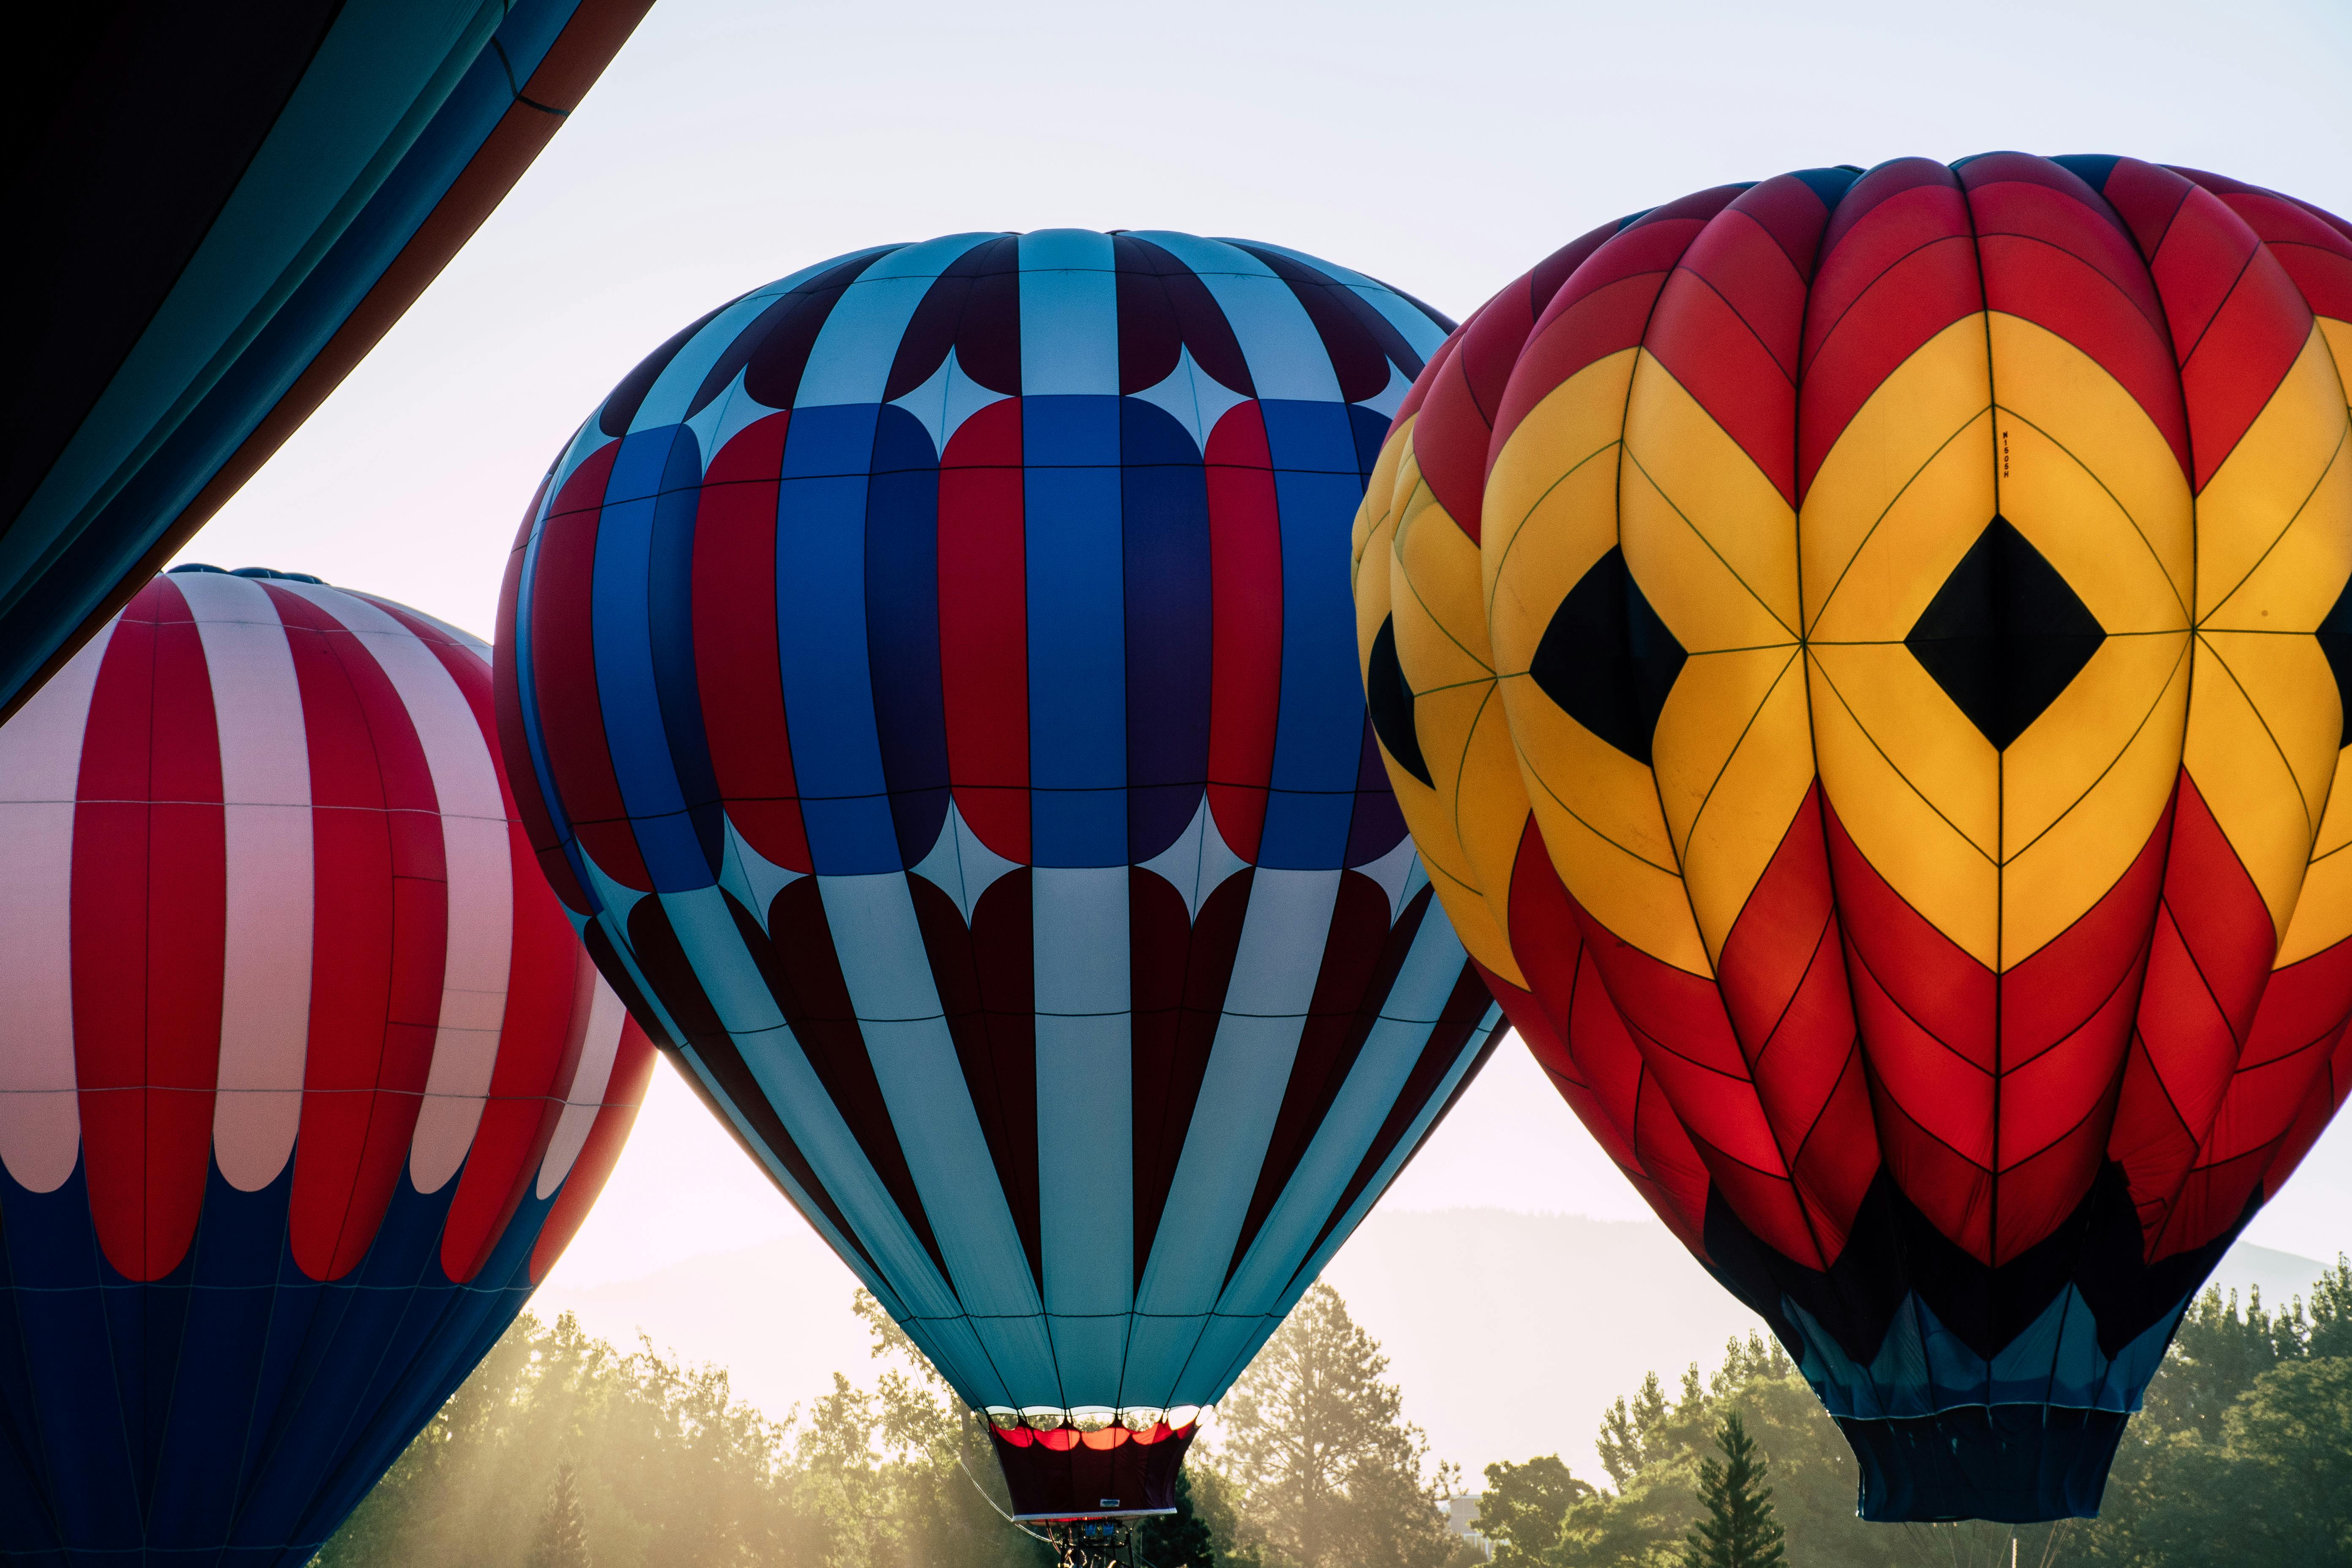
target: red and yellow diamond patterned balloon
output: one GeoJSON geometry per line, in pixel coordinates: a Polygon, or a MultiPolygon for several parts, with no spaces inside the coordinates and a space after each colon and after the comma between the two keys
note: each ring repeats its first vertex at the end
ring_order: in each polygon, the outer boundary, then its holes
{"type": "Polygon", "coordinates": [[[1464,942],[1577,1113],[1692,1250],[1778,1330],[1857,1448],[1866,1517],[2045,1519],[2095,1511],[2113,1448],[2188,1300],[2240,1228],[2309,1147],[2352,1081],[2352,789],[2335,791],[2352,680],[2352,487],[2344,370],[2352,366],[2352,227],[2303,203],[2226,179],[2118,158],[1997,155],[1806,172],[1699,193],[1585,236],[1496,295],[1431,362],[1393,425],[1357,527],[1355,580],[1367,693],[1401,805],[1464,942]]]}

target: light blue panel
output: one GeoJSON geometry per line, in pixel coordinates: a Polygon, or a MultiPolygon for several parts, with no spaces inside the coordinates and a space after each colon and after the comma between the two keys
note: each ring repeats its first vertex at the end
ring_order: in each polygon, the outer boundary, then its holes
{"type": "Polygon", "coordinates": [[[976,1407],[1019,1403],[1003,1371],[992,1362],[970,1320],[961,1317],[933,1318],[893,1316],[968,1404],[976,1407]]]}
{"type": "Polygon", "coordinates": [[[889,1282],[866,1266],[853,1242],[830,1224],[822,1208],[756,1132],[693,1047],[681,1044],[679,1055],[761,1166],[803,1216],[895,1320],[904,1322],[908,1315],[889,1282]]]}
{"type": "Polygon", "coordinates": [[[1260,868],[1253,880],[1243,930],[1223,1005],[1225,1016],[1303,1017],[1309,1008],[1329,933],[1331,917],[1342,872],[1338,869],[1286,870],[1260,868]]]}
{"type": "Polygon", "coordinates": [[[1016,1389],[1051,1386],[1055,1379],[1052,1356],[1041,1329],[1043,1308],[925,960],[923,942],[904,874],[819,878],[819,889],[853,1006],[901,1149],[961,1301],[995,1364],[1016,1389]],[[1014,1326],[1001,1341],[995,1331],[1000,1321],[1014,1326]]]}
{"type": "Polygon", "coordinates": [[[2107,1359],[2097,1352],[2095,1322],[2076,1290],[2070,1284],[2021,1332],[1997,1352],[1986,1365],[1985,1398],[1992,1404],[2023,1403],[2085,1405],[2107,1359]],[[2067,1350],[2071,1339],[2077,1352],[2086,1347],[2095,1358],[2095,1364],[2069,1366],[2067,1350]]]}
{"type": "Polygon", "coordinates": [[[656,894],[690,962],[696,977],[727,1033],[739,1037],[786,1027],[785,1020],[756,964],[743,948],[741,936],[717,888],[712,887],[684,892],[667,892],[656,894]]]}
{"type": "Polygon", "coordinates": [[[2110,1364],[2105,1381],[2095,1398],[2095,1407],[2108,1410],[2136,1412],[2140,1409],[2145,1390],[2159,1368],[2181,1315],[2178,1310],[2147,1330],[2123,1348],[2110,1364]]]}
{"type": "Polygon", "coordinates": [[[1116,395],[1119,393],[1115,258],[1111,236],[1089,230],[1053,229],[1024,233],[1018,239],[1019,289],[1023,395],[1116,395]]]}
{"type": "Polygon", "coordinates": [[[1386,285],[1360,272],[1283,246],[1254,240],[1249,243],[1313,268],[1349,288],[1389,321],[1424,361],[1435,353],[1447,336],[1446,330],[1386,285]]]}
{"type": "Polygon", "coordinates": [[[725,849],[721,865],[719,885],[732,894],[765,930],[772,902],[783,888],[805,874],[768,860],[745,840],[730,817],[723,820],[725,849]]]}
{"type": "MultiPolygon", "coordinates": [[[[1915,1317],[1923,1326],[1922,1339],[1927,1367],[1927,1400],[1934,1408],[1993,1403],[1987,1360],[1948,1328],[1915,1294],[1915,1317]]],[[[2055,1334],[2048,1334],[2040,1349],[2041,1364],[2046,1374],[2055,1334]]]]}
{"type": "MultiPolygon", "coordinates": [[[[707,323],[674,355],[643,399],[630,426],[631,431],[686,422],[693,397],[710,370],[745,328],[786,291],[786,284],[772,284],[732,302],[707,323]]],[[[733,395],[732,387],[721,398],[733,395]]],[[[706,446],[706,455],[717,449],[706,446]]]]}
{"type": "Polygon", "coordinates": [[[1279,1317],[1216,1315],[1208,1319],[1196,1349],[1176,1380],[1167,1403],[1209,1405],[1221,1399],[1281,1322],[1279,1317]]]}
{"type": "Polygon", "coordinates": [[[1109,1403],[1116,1395],[1127,1314],[1133,1303],[1132,1115],[1127,867],[1036,869],[1032,871],[1041,1228],[1045,1306],[1067,1403],[1109,1403]]]}
{"type": "Polygon", "coordinates": [[[899,343],[915,311],[942,270],[977,245],[1001,237],[997,233],[968,233],[904,247],[875,262],[849,285],[827,317],[814,345],[795,397],[795,408],[881,403],[899,343]]]}
{"type": "MultiPolygon", "coordinates": [[[[1499,1017],[1500,1007],[1490,1006],[1470,1036],[1461,1054],[1442,1078],[1423,1107],[1322,1244],[1297,1268],[1270,1309],[1278,1316],[1287,1314],[1386,1192],[1466,1077],[1476,1056],[1475,1042],[1484,1039],[1499,1017]]],[[[1236,1273],[1236,1287],[1241,1287],[1259,1249],[1254,1245],[1251,1257],[1236,1273]]]]}
{"type": "Polygon", "coordinates": [[[1291,288],[1258,259],[1231,244],[1165,231],[1144,231],[1137,237],[1163,247],[1198,274],[1235,333],[1258,397],[1338,403],[1341,391],[1319,334],[1291,288]]]}
{"type": "Polygon", "coordinates": [[[487,45],[506,7],[496,2],[422,6],[395,0],[366,0],[343,6],[240,181],[135,345],[0,542],[0,582],[17,579],[110,498],[145,453],[162,445],[302,283],[399,163],[487,45]]]}
{"type": "Polygon", "coordinates": [[[1210,1320],[1206,1313],[1178,1316],[1149,1316],[1139,1313],[1130,1320],[1126,1360],[1117,1405],[1123,1406],[1164,1406],[1180,1402],[1174,1393],[1181,1371],[1191,1359],[1210,1320]]]}

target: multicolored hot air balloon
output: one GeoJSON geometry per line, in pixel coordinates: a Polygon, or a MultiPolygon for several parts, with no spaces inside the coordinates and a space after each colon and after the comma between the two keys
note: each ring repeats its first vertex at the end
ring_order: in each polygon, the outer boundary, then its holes
{"type": "Polygon", "coordinates": [[[1807,172],[1700,193],[1586,236],[1497,295],[1433,362],[1399,413],[1358,526],[1358,626],[1371,707],[1402,805],[1458,931],[1565,1096],[1668,1224],[1788,1344],[1860,1456],[1864,1518],[2032,1521],[2095,1512],[2116,1444],[2189,1299],[2239,1229],[2297,1163],[2352,1084],[2352,802],[2336,791],[2352,670],[2352,468],[2342,366],[2352,365],[2352,228],[2290,197],[2124,158],[1997,155],[1807,172]]]}
{"type": "Polygon", "coordinates": [[[18,1563],[193,1561],[255,1567],[305,1563],[505,1329],[581,1222],[624,1142],[653,1061],[650,1045],[588,963],[514,822],[494,742],[488,648],[407,608],[291,574],[183,567],[154,580],[0,731],[0,831],[9,847],[0,917],[0,1552],[18,1563]]]}
{"type": "Polygon", "coordinates": [[[487,0],[437,6],[402,0],[294,0],[259,6],[81,5],[53,8],[11,78],[12,110],[23,132],[5,186],[16,279],[0,447],[0,714],[6,714],[131,597],[315,409],[436,275],[537,155],[647,10],[652,0],[487,0]]]}
{"type": "Polygon", "coordinates": [[[509,569],[498,646],[501,733],[541,859],[610,980],[676,1044],[692,1079],[971,1407],[989,1411],[1017,1512],[1061,1518],[1166,1508],[1196,1410],[1223,1393],[1442,1114],[1491,1039],[1492,1004],[1431,898],[1375,756],[1349,647],[1346,533],[1388,418],[1445,328],[1432,311],[1363,276],[1276,247],[1171,233],[962,235],[832,259],[729,303],[682,331],[627,375],[563,454],[526,519],[509,569]]]}

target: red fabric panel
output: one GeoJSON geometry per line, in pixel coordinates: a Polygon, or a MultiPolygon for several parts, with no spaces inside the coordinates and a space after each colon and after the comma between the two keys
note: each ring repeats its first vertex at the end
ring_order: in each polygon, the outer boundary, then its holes
{"type": "Polygon", "coordinates": [[[943,698],[954,801],[986,847],[1009,860],[1026,861],[1030,855],[1027,595],[1019,398],[992,404],[969,417],[950,438],[940,462],[938,510],[939,626],[943,698]]]}
{"type": "Polygon", "coordinates": [[[620,1045],[604,1098],[603,1106],[551,1207],[534,1244],[529,1266],[529,1279],[535,1286],[541,1281],[574,1237],[615,1166],[648,1088],[656,1053],[642,1028],[631,1018],[624,1022],[620,1045]]]}
{"type": "Polygon", "coordinates": [[[920,877],[908,879],[927,954],[967,1089],[1034,1277],[1043,1291],[1035,1059],[1034,929],[1030,872],[1024,868],[993,881],[974,904],[971,927],[950,896],[920,877]]]}
{"type": "Polygon", "coordinates": [[[646,892],[653,887],[635,841],[610,756],[593,672],[593,580],[603,497],[621,443],[615,440],[588,458],[563,484],[540,532],[530,630],[541,742],[552,773],[562,780],[562,806],[582,848],[604,874],[627,888],[646,892]]]}
{"type": "Polygon", "coordinates": [[[179,1265],[192,1242],[206,1186],[218,1057],[225,942],[226,867],[218,740],[209,677],[196,627],[177,588],[159,579],[128,605],[103,659],[89,712],[77,792],[71,907],[76,1060],[89,1203],[108,1261],[131,1279],[158,1279],[179,1265]]]}
{"type": "Polygon", "coordinates": [[[1606,238],[1566,280],[1538,317],[1495,414],[1492,449],[1498,449],[1534,406],[1574,374],[1602,358],[1639,343],[1664,279],[1706,224],[1739,194],[1738,186],[1727,186],[1696,194],[1653,212],[1606,238]]]}
{"type": "Polygon", "coordinates": [[[526,763],[507,784],[541,872],[568,908],[585,915],[593,903],[565,856],[535,770],[527,764],[530,753],[518,688],[519,673],[513,649],[522,574],[530,534],[546,493],[547,479],[543,479],[524,518],[508,561],[499,595],[493,670],[499,753],[526,763]]]}
{"type": "Polygon", "coordinates": [[[1906,159],[1875,168],[1854,184],[1833,215],[1812,285],[1800,388],[1798,490],[1801,499],[1840,435],[1868,397],[1918,348],[1952,323],[1982,308],[1983,298],[1968,206],[1950,171],[1927,160],[1906,159]]]}
{"type": "Polygon", "coordinates": [[[1818,783],[1811,788],[1724,944],[1717,980],[1769,1122],[1813,1216],[1811,1228],[1833,1262],[1878,1165],[1877,1142],[1859,1059],[1859,1037],[1832,889],[1818,783]]]}
{"type": "Polygon", "coordinates": [[[1208,795],[1213,821],[1228,847],[1245,862],[1256,859],[1270,783],[1280,693],[1284,629],[1281,518],[1264,422],[1256,403],[1244,403],[1223,414],[1211,434],[1204,458],[1212,553],[1213,676],[1208,795]]]}
{"type": "Polygon", "coordinates": [[[2316,315],[2352,321],[2352,226],[2299,202],[2266,191],[2223,195],[2223,203],[2256,234],[2316,315]]]}
{"type": "Polygon", "coordinates": [[[1999,154],[1968,163],[1959,173],[1974,221],[1987,306],[2043,327],[2086,353],[2128,391],[2170,445],[2185,474],[2190,470],[2188,429],[2165,314],[2146,264],[2108,205],[2071,173],[2047,161],[2021,154],[1999,154]]]}
{"type": "Polygon", "coordinates": [[[562,1099],[576,1068],[593,998],[595,975],[571,925],[546,889],[528,879],[527,868],[519,859],[515,867],[513,930],[508,999],[487,1102],[472,1141],[444,1226],[440,1262],[452,1280],[471,1280],[487,1261],[531,1187],[562,1111],[562,1099]]]}
{"type": "Polygon", "coordinates": [[[1801,180],[1783,175],[1745,192],[1701,231],[1664,288],[1644,343],[1769,479],[1786,500],[1795,505],[1796,386],[1811,263],[1829,210],[1801,180]]]}
{"type": "Polygon", "coordinates": [[[1247,910],[1255,873],[1244,870],[1224,880],[1203,900],[1185,936],[1183,901],[1173,888],[1151,873],[1130,874],[1130,961],[1147,960],[1132,972],[1131,1126],[1134,1207],[1134,1255],[1139,1283],[1168,1198],[1206,1073],[1247,910]],[[1163,957],[1169,953],[1181,954],[1181,982],[1172,987],[1163,957]]]}
{"type": "Polygon", "coordinates": [[[2170,171],[2143,164],[2119,165],[2108,194],[2145,246],[2167,212],[2158,248],[2148,252],[2149,269],[2168,317],[2189,421],[2193,487],[2200,491],[2268,400],[2310,334],[2312,313],[2284,269],[2223,200],[2170,171]]]}
{"type": "Polygon", "coordinates": [[[706,725],[709,752],[729,818],[754,850],[777,865],[806,873],[813,868],[801,812],[782,683],[778,643],[775,550],[778,523],[778,477],[790,415],[777,412],[740,429],[712,458],[698,495],[693,549],[693,627],[698,689],[705,715],[728,715],[728,721],[706,725]]]}
{"type": "Polygon", "coordinates": [[[288,634],[308,731],[316,882],[310,1021],[289,1237],[297,1262],[312,1279],[340,1279],[364,1257],[404,1166],[436,1034],[446,944],[446,885],[437,807],[421,743],[388,678],[358,639],[302,597],[265,583],[288,634]]]}

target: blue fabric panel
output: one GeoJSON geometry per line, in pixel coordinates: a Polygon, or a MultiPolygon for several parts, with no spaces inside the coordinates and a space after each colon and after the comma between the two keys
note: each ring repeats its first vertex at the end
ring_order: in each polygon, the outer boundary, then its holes
{"type": "MultiPolygon", "coordinates": [[[[593,609],[598,697],[614,770],[643,856],[657,888],[706,885],[711,879],[671,758],[670,740],[664,724],[663,673],[655,655],[649,584],[654,573],[656,531],[664,521],[659,497],[677,442],[693,446],[692,433],[672,426],[626,437],[614,463],[598,524],[593,609]]],[[[682,499],[691,514],[691,493],[682,499]]]]}
{"type": "Polygon", "coordinates": [[[1269,409],[1267,424],[1276,456],[1276,482],[1282,525],[1284,617],[1282,687],[1268,801],[1258,860],[1262,866],[1304,868],[1342,866],[1354,809],[1364,708],[1361,683],[1354,660],[1353,606],[1348,582],[1350,531],[1361,488],[1353,472],[1301,472],[1285,466],[1280,426],[1295,434],[1298,426],[1344,440],[1348,435],[1344,406],[1336,404],[1269,409]]]}
{"type": "Polygon", "coordinates": [[[702,466],[698,439],[690,429],[674,426],[656,505],[646,587],[648,641],[667,748],[646,765],[657,772],[665,759],[687,815],[684,837],[672,818],[656,837],[640,820],[635,834],[657,891],[709,885],[724,859],[724,817],[705,728],[696,669],[693,628],[693,554],[702,466]],[[692,850],[688,852],[683,837],[691,837],[692,850]]]}
{"type": "Polygon", "coordinates": [[[1024,513],[1028,598],[1032,853],[1036,865],[1060,867],[1110,866],[1127,863],[1124,578],[1119,518],[1121,476],[1118,467],[1120,398],[1053,396],[1023,399],[1023,434],[1026,459],[1024,513]]]}
{"type": "Polygon", "coordinates": [[[944,825],[950,797],[947,733],[940,657],[938,554],[938,474],[936,452],[921,422],[902,407],[881,409],[875,439],[874,475],[867,498],[865,581],[868,665],[872,672],[875,721],[899,854],[904,864],[912,866],[927,856],[944,825]]]}
{"type": "Polygon", "coordinates": [[[871,459],[881,405],[802,407],[792,417],[782,460],[777,543],[777,592],[779,653],[794,765],[814,869],[821,874],[857,874],[902,869],[876,722],[875,697],[867,656],[866,534],[871,459]]]}
{"type": "Polygon", "coordinates": [[[1146,862],[1167,849],[1188,826],[1201,804],[1206,774],[1211,717],[1213,598],[1210,535],[1204,470],[1191,433],[1162,409],[1131,397],[1120,400],[1122,468],[1120,507],[1125,580],[1126,707],[1129,791],[1128,859],[1146,862]]]}

